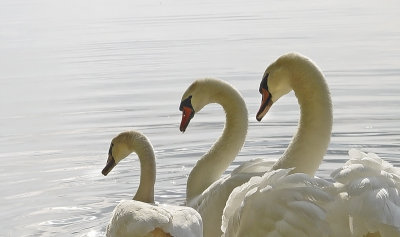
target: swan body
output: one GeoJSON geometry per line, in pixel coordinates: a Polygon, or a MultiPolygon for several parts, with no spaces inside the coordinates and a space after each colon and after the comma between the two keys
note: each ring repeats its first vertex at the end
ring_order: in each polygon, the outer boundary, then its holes
{"type": "Polygon", "coordinates": [[[223,237],[227,236],[231,237],[242,236],[262,237],[283,236],[291,236],[318,237],[329,236],[329,225],[326,219],[326,211],[324,207],[333,200],[329,192],[327,192],[323,189],[331,189],[332,184],[321,179],[315,178],[303,173],[299,173],[289,174],[292,169],[278,169],[266,173],[260,177],[254,177],[248,182],[234,189],[228,200],[224,210],[222,225],[223,237]]]}
{"type": "Polygon", "coordinates": [[[206,154],[198,161],[188,177],[186,204],[199,212],[203,220],[203,234],[207,237],[221,236],[221,224],[223,209],[230,194],[234,188],[241,185],[246,182],[252,177],[256,175],[260,176],[272,167],[272,163],[259,160],[250,161],[238,167],[228,176],[220,177],[234,159],[244,144],[248,126],[248,115],[245,103],[239,92],[229,84],[221,80],[209,78],[197,80],[190,85],[183,95],[179,110],[183,111],[180,131],[184,132],[193,116],[201,110],[206,105],[210,103],[217,103],[222,106],[226,114],[226,122],[222,135],[214,144],[206,154]]]}
{"type": "Polygon", "coordinates": [[[302,173],[290,173],[292,169],[280,169],[265,173],[262,177],[254,177],[248,182],[234,189],[229,197],[224,210],[222,222],[223,237],[248,236],[261,236],[265,237],[272,236],[286,236],[373,237],[387,237],[400,236],[400,168],[396,168],[373,153],[368,154],[352,148],[349,152],[349,160],[340,168],[333,171],[331,175],[335,182],[333,183],[302,173]]]}
{"type": "Polygon", "coordinates": [[[271,106],[282,96],[293,90],[298,100],[301,112],[300,116],[299,127],[290,144],[282,156],[273,166],[273,170],[290,170],[286,177],[299,173],[293,186],[283,192],[280,186],[287,187],[283,179],[275,189],[272,185],[266,186],[274,176],[274,171],[268,172],[264,176],[235,189],[230,197],[224,210],[222,228],[226,236],[364,236],[400,236],[400,186],[398,169],[385,162],[375,155],[370,155],[354,150],[350,150],[350,160],[341,168],[333,172],[332,176],[336,182],[332,184],[306,176],[314,174],[323,158],[329,143],[332,125],[332,111],[330,95],[323,75],[316,65],[310,59],[295,53],[291,53],[282,56],[268,67],[261,82],[259,91],[262,95],[262,102],[256,117],[259,122],[265,115],[271,106]],[[274,192],[281,196],[286,193],[296,196],[295,200],[303,202],[302,208],[292,209],[291,199],[273,199],[274,192]],[[309,221],[321,224],[319,229],[310,229],[309,221]],[[289,213],[290,219],[275,210],[273,204],[278,205],[282,213],[289,213]]]}
{"type": "Polygon", "coordinates": [[[106,166],[102,172],[105,176],[123,159],[133,152],[136,152],[140,160],[141,168],[140,184],[133,200],[125,200],[120,202],[114,210],[112,218],[107,228],[106,237],[160,237],[202,237],[202,223],[201,216],[192,208],[182,206],[164,205],[154,204],[154,197],[155,171],[155,155],[150,141],[142,134],[136,131],[128,131],[120,134],[112,140],[109,151],[109,156],[106,166]]]}
{"type": "MultiPolygon", "coordinates": [[[[349,160],[340,168],[332,172],[331,176],[334,180],[340,197],[339,202],[340,206],[336,205],[331,211],[331,219],[341,220],[347,222],[343,225],[349,228],[341,228],[348,231],[347,235],[343,235],[343,233],[336,233],[335,236],[379,236],[385,237],[394,236],[400,236],[400,168],[396,168],[373,153],[365,153],[352,148],[349,152],[349,160]]],[[[335,231],[339,230],[336,228],[331,228],[335,231]]]]}

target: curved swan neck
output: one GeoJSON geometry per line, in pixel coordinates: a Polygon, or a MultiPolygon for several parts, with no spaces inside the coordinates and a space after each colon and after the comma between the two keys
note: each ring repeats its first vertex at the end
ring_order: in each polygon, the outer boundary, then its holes
{"type": "Polygon", "coordinates": [[[199,195],[215,181],[219,178],[238,154],[244,143],[247,132],[248,124],[248,112],[244,101],[239,92],[227,83],[222,81],[209,79],[206,84],[204,92],[204,96],[208,98],[205,104],[218,103],[223,107],[226,115],[226,122],[221,136],[210,149],[196,164],[189,176],[187,186],[187,201],[199,195]]]}
{"type": "Polygon", "coordinates": [[[140,181],[139,186],[135,195],[132,200],[140,201],[148,203],[154,203],[154,188],[156,176],[156,171],[155,156],[152,145],[149,141],[144,135],[140,134],[135,137],[133,135],[129,145],[131,146],[132,152],[136,152],[138,156],[140,163],[141,168],[140,171],[140,181]]]}
{"type": "Polygon", "coordinates": [[[299,103],[301,112],[298,129],[290,144],[282,156],[274,166],[273,169],[295,167],[294,172],[301,172],[314,175],[320,164],[324,156],[329,145],[332,127],[332,105],[329,90],[322,73],[311,60],[297,60],[295,64],[289,65],[292,72],[290,82],[299,103]]]}

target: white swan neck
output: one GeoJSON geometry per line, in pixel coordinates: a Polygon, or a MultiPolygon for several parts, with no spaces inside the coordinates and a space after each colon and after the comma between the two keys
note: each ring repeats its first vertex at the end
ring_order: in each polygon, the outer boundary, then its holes
{"type": "Polygon", "coordinates": [[[231,163],[239,152],[244,143],[247,132],[248,124],[248,112],[244,100],[238,91],[228,84],[222,81],[211,81],[208,84],[208,89],[204,91],[205,95],[204,96],[208,98],[208,103],[217,103],[222,106],[226,114],[226,122],[222,134],[209,150],[196,164],[189,176],[187,186],[187,202],[199,195],[214,182],[221,177],[221,176],[231,163]]]}
{"type": "Polygon", "coordinates": [[[135,195],[132,200],[140,201],[148,203],[154,203],[154,188],[156,176],[156,171],[155,156],[152,145],[144,135],[134,138],[131,144],[133,152],[134,150],[138,156],[140,163],[140,181],[139,186],[135,195]]]}
{"type": "Polygon", "coordinates": [[[311,61],[307,61],[292,67],[293,72],[301,72],[292,75],[291,84],[299,103],[301,112],[298,129],[290,144],[282,156],[274,166],[273,169],[288,168],[295,167],[294,172],[301,172],[314,175],[320,164],[326,152],[330,141],[332,126],[332,105],[329,90],[322,73],[311,61]]]}

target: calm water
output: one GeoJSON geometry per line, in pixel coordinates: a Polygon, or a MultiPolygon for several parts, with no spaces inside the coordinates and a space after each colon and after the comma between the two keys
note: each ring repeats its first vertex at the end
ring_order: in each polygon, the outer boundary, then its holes
{"type": "Polygon", "coordinates": [[[194,79],[204,77],[217,77],[228,81],[240,90],[248,106],[250,121],[249,133],[244,148],[229,170],[246,160],[259,157],[275,159],[283,152],[296,128],[299,111],[293,94],[282,99],[260,124],[254,118],[260,102],[258,86],[266,66],[280,55],[289,51],[298,51],[312,58],[324,70],[331,90],[334,106],[334,124],[332,141],[327,155],[318,172],[320,176],[328,178],[331,171],[346,161],[348,148],[355,147],[376,153],[400,167],[400,1],[301,1],[268,1],[260,0],[244,3],[238,0],[206,1],[167,0],[147,1],[53,1],[3,0],[0,4],[0,102],[1,106],[0,129],[0,191],[0,236],[102,236],[113,209],[120,199],[131,199],[138,185],[139,163],[135,155],[123,162],[104,178],[100,172],[106,161],[110,140],[119,132],[130,129],[140,130],[151,139],[157,154],[156,200],[162,203],[180,204],[184,201],[186,178],[197,159],[210,147],[223,128],[224,118],[221,108],[215,105],[208,106],[193,120],[185,135],[179,132],[180,113],[178,107],[182,93],[194,79]]]}

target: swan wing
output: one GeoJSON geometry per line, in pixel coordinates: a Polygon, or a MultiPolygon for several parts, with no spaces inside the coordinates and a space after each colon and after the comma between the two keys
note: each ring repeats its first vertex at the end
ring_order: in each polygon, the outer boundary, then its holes
{"type": "Polygon", "coordinates": [[[272,161],[259,158],[260,159],[255,159],[247,161],[242,164],[236,168],[231,172],[232,176],[238,174],[252,174],[257,173],[255,174],[261,173],[263,174],[268,171],[272,169],[271,168],[276,162],[277,161],[272,161]]]}
{"type": "Polygon", "coordinates": [[[172,216],[172,220],[169,225],[165,228],[165,232],[178,237],[182,236],[189,237],[203,237],[203,231],[202,220],[200,214],[192,208],[183,206],[176,206],[163,204],[158,207],[162,208],[172,216]]]}
{"type": "Polygon", "coordinates": [[[257,159],[248,161],[239,166],[228,175],[221,178],[208,187],[202,194],[191,200],[186,204],[197,210],[203,218],[203,224],[209,228],[204,229],[204,236],[221,236],[222,232],[220,231],[223,210],[230,194],[234,188],[248,182],[253,176],[261,176],[267,171],[271,169],[273,162],[260,159],[257,159]]]}
{"type": "Polygon", "coordinates": [[[254,177],[250,181],[235,189],[230,196],[224,211],[222,228],[224,232],[224,236],[272,236],[328,236],[329,232],[329,227],[326,221],[326,212],[323,206],[327,203],[332,201],[330,194],[322,190],[333,185],[318,178],[313,178],[307,175],[298,173],[289,175],[290,169],[284,169],[268,172],[261,177],[254,177]]]}
{"type": "Polygon", "coordinates": [[[133,236],[145,236],[156,228],[164,229],[172,220],[172,216],[168,212],[163,209],[161,209],[154,205],[138,201],[132,200],[124,200],[119,203],[116,207],[113,212],[113,216],[110,223],[107,228],[107,232],[106,236],[113,237],[120,236],[118,237],[133,236]]]}
{"type": "Polygon", "coordinates": [[[106,236],[111,237],[136,237],[153,236],[156,229],[157,234],[163,236],[177,236],[198,237],[202,237],[202,223],[200,215],[193,208],[179,206],[165,205],[155,205],[133,200],[126,200],[121,202],[120,202],[114,210],[112,219],[107,228],[107,232],[106,236]]]}
{"type": "Polygon", "coordinates": [[[346,162],[344,166],[334,171],[331,175],[333,179],[337,182],[336,185],[340,188],[342,193],[344,193],[342,202],[349,217],[349,224],[350,232],[355,236],[362,236],[368,233],[373,233],[378,232],[383,236],[400,236],[400,169],[393,166],[376,155],[372,153],[367,154],[355,149],[349,151],[350,159],[346,162]]]}

